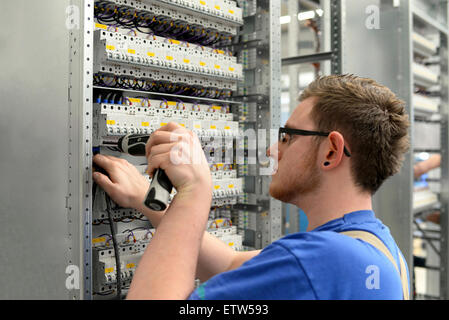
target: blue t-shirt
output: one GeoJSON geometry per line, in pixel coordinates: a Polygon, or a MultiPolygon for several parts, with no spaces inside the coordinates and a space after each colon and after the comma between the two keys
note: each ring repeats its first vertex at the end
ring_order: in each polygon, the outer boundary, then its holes
{"type": "Polygon", "coordinates": [[[375,299],[403,299],[401,280],[398,271],[385,255],[368,243],[338,233],[351,230],[361,230],[373,233],[387,246],[399,266],[398,254],[402,255],[388,229],[375,215],[373,211],[357,211],[345,215],[341,218],[333,220],[309,232],[291,234],[273,243],[262,250],[260,254],[249,260],[237,269],[217,275],[201,285],[191,295],[188,299],[229,300],[271,300],[284,299],[288,300],[305,299],[311,300],[318,299],[358,299],[362,300],[375,299]]]}

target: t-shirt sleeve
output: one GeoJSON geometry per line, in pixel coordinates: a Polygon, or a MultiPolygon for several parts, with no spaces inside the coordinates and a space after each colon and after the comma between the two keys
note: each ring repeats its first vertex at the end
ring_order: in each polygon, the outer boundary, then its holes
{"type": "Polygon", "coordinates": [[[272,244],[267,247],[259,254],[245,263],[240,267],[234,270],[217,275],[201,285],[190,295],[189,299],[194,300],[257,300],[300,299],[316,299],[316,296],[304,271],[297,258],[281,245],[272,244]]]}

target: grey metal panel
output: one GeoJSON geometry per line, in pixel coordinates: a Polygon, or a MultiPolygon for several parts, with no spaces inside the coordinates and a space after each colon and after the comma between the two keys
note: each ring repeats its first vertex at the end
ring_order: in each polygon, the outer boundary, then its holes
{"type": "MultiPolygon", "coordinates": [[[[302,64],[300,63],[317,62],[329,60],[330,60],[334,57],[332,52],[323,52],[321,53],[311,54],[300,56],[295,56],[291,55],[290,57],[282,59],[282,65],[283,67],[293,65],[302,64]]],[[[293,68],[289,68],[289,70],[296,70],[293,68]]],[[[297,93],[295,98],[297,98],[298,94],[297,93]]]]}
{"type": "Polygon", "coordinates": [[[66,276],[67,220],[66,202],[68,179],[67,165],[68,161],[68,106],[67,95],[69,61],[68,48],[69,39],[65,14],[69,0],[42,0],[38,1],[16,0],[2,2],[0,13],[0,55],[1,59],[0,92],[2,103],[0,110],[0,147],[2,151],[0,158],[0,226],[0,299],[63,299],[68,297],[65,285],[66,276]]]}
{"type": "Polygon", "coordinates": [[[79,289],[70,290],[70,297],[74,299],[91,299],[92,291],[91,221],[92,215],[91,207],[92,187],[92,107],[93,37],[93,14],[94,0],[71,0],[71,4],[77,7],[80,14],[80,21],[79,28],[72,29],[70,33],[70,64],[69,81],[70,85],[69,118],[69,137],[68,141],[69,159],[69,176],[68,213],[69,248],[70,263],[79,267],[80,273],[80,284],[79,289]]]}
{"type": "Polygon", "coordinates": [[[342,56],[345,45],[346,36],[347,35],[343,36],[345,31],[346,4],[346,0],[330,0],[330,10],[331,8],[330,16],[331,14],[330,23],[331,29],[330,33],[332,57],[331,64],[330,68],[331,74],[342,74],[342,66],[344,57],[342,56]]]}
{"type": "Polygon", "coordinates": [[[441,55],[442,63],[442,72],[441,76],[442,82],[442,99],[444,102],[441,106],[441,144],[442,148],[441,155],[442,158],[441,163],[441,189],[440,198],[442,210],[441,211],[441,241],[440,245],[441,249],[440,264],[440,294],[442,299],[449,299],[449,80],[448,76],[449,66],[448,41],[447,36],[443,36],[442,41],[441,55]]]}
{"type": "MultiPolygon", "coordinates": [[[[321,6],[324,13],[322,19],[322,24],[321,28],[322,32],[322,36],[321,43],[322,41],[323,52],[331,52],[332,48],[332,33],[331,31],[332,27],[332,23],[331,0],[320,0],[321,6]]],[[[322,63],[321,69],[323,75],[327,75],[331,74],[331,63],[322,63]]]]}
{"type": "MultiPolygon", "coordinates": [[[[342,58],[343,62],[343,73],[352,73],[360,76],[372,78],[388,87],[406,102],[408,113],[413,120],[413,108],[411,108],[412,85],[411,65],[412,61],[411,32],[411,12],[408,0],[401,0],[399,8],[391,7],[392,2],[375,0],[361,0],[359,1],[351,1],[351,5],[346,6],[344,25],[344,37],[342,58]],[[380,8],[380,30],[368,29],[365,24],[368,17],[365,11],[368,5],[374,5],[380,8]]],[[[412,160],[412,155],[410,151],[406,156],[401,172],[385,182],[374,198],[374,207],[376,214],[390,229],[392,234],[403,253],[411,271],[412,265],[412,193],[413,189],[412,160]]]]}
{"type": "MultiPolygon", "coordinates": [[[[281,92],[280,80],[281,76],[281,46],[280,42],[281,38],[280,13],[280,3],[277,1],[270,1],[269,12],[270,10],[270,19],[269,23],[270,27],[270,79],[270,103],[271,129],[278,129],[280,126],[281,92]]],[[[280,201],[271,198],[270,203],[270,241],[272,242],[280,238],[282,234],[282,206],[280,201]]]]}

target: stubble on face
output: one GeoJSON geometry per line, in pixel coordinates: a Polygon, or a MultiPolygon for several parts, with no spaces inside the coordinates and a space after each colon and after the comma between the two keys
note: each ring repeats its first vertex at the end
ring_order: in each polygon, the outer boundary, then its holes
{"type": "Polygon", "coordinates": [[[270,195],[276,199],[288,203],[295,199],[299,200],[303,197],[313,192],[320,187],[321,181],[321,173],[317,165],[318,149],[319,146],[313,142],[311,142],[310,152],[307,152],[302,159],[298,157],[297,161],[297,165],[287,163],[280,161],[278,171],[271,184],[270,185],[270,195]]]}

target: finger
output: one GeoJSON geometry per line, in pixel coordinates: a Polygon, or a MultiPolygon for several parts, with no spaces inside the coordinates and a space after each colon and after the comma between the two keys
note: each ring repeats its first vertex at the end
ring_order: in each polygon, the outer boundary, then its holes
{"type": "Polygon", "coordinates": [[[177,141],[181,138],[182,140],[182,135],[175,133],[156,130],[150,137],[145,147],[146,153],[147,158],[149,154],[152,147],[156,145],[170,143],[177,141]]]}
{"type": "Polygon", "coordinates": [[[156,145],[152,147],[148,156],[154,156],[158,154],[170,152],[172,149],[177,143],[178,142],[174,142],[172,143],[162,144],[156,145]]]}
{"type": "Polygon", "coordinates": [[[171,122],[166,125],[162,127],[159,129],[158,130],[162,131],[166,131],[170,132],[180,130],[182,132],[187,131],[187,129],[186,129],[177,123],[173,122],[171,122]]]}
{"type": "MultiPolygon", "coordinates": [[[[176,142],[168,144],[163,144],[157,145],[152,147],[149,153],[146,154],[147,162],[148,163],[149,163],[148,160],[151,156],[154,156],[158,154],[170,152],[172,148],[176,145],[176,142]]],[[[148,167],[149,169],[148,165],[145,171],[148,175],[150,171],[149,172],[148,167]]]]}
{"type": "Polygon", "coordinates": [[[182,142],[175,142],[177,143],[155,146],[150,153],[148,159],[148,166],[146,172],[151,176],[154,172],[160,165],[162,169],[166,168],[170,165],[191,164],[190,145],[186,143],[182,142]],[[162,158],[167,162],[162,164],[157,161],[155,162],[154,158],[157,157],[156,159],[162,159],[156,156],[161,155],[161,154],[168,155],[168,158],[162,158]],[[152,151],[156,148],[160,148],[154,152],[152,151]]]}
{"type": "Polygon", "coordinates": [[[108,173],[114,166],[114,161],[111,157],[99,154],[98,154],[93,157],[93,158],[94,163],[96,164],[107,171],[108,173]]]}
{"type": "Polygon", "coordinates": [[[167,169],[170,159],[170,152],[165,152],[167,153],[162,153],[157,155],[151,156],[148,159],[148,165],[147,172],[152,178],[156,169],[160,169],[164,170],[167,169]]]}
{"type": "Polygon", "coordinates": [[[105,175],[98,172],[96,172],[93,174],[93,178],[96,183],[107,193],[110,195],[112,195],[111,194],[115,188],[115,186],[113,182],[105,175]]]}

